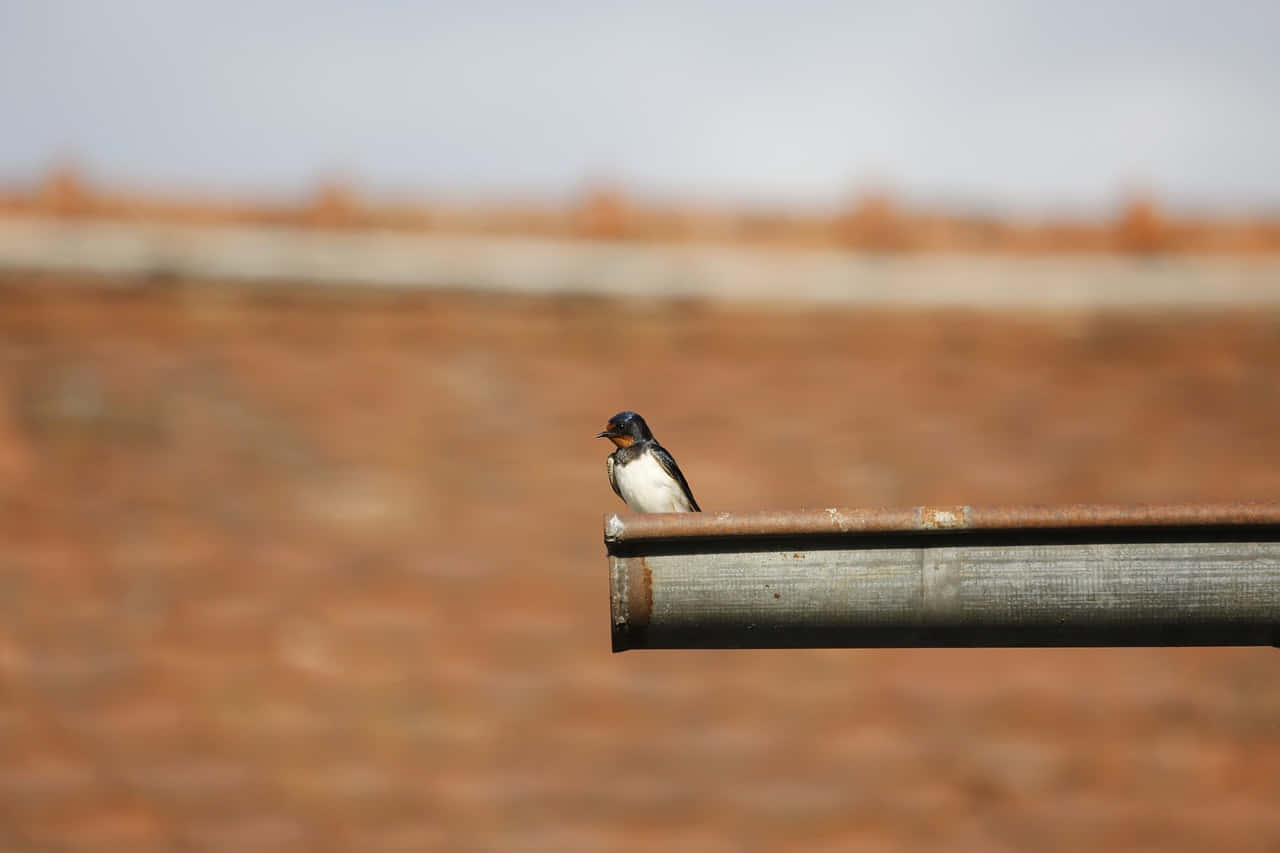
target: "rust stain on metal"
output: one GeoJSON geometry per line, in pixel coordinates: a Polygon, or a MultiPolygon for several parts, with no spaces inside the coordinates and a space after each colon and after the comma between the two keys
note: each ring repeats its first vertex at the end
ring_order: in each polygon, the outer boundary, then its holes
{"type": "Polygon", "coordinates": [[[772,510],[744,513],[608,514],[605,538],[609,544],[637,541],[819,535],[844,535],[1021,529],[1140,528],[1215,526],[1280,526],[1280,503],[1220,503],[1214,504],[1086,505],[960,506],[926,506],[910,508],[829,508],[814,510],[772,510]]]}
{"type": "Polygon", "coordinates": [[[644,557],[627,557],[611,556],[611,607],[613,652],[619,652],[636,648],[644,648],[653,608],[653,584],[652,571],[644,557]]]}
{"type": "Polygon", "coordinates": [[[653,606],[653,582],[652,571],[645,557],[633,558],[628,577],[629,621],[631,628],[642,629],[649,625],[653,606]],[[638,564],[639,571],[634,571],[638,564]]]}

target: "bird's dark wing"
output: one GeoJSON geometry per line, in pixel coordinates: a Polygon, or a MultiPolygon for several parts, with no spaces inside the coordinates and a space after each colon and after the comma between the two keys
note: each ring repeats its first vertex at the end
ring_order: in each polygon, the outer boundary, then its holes
{"type": "Polygon", "coordinates": [[[651,449],[654,455],[665,472],[678,482],[693,511],[700,512],[700,508],[693,496],[690,487],[671,454],[659,445],[654,444],[651,449]]]}
{"type": "Polygon", "coordinates": [[[610,454],[606,459],[606,465],[609,482],[614,492],[619,498],[623,497],[620,491],[615,478],[615,471],[616,461],[614,455],[610,454]]]}

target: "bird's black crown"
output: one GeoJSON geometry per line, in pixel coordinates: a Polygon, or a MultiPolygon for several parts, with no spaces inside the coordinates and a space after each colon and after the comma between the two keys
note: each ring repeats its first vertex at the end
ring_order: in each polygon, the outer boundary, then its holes
{"type": "Polygon", "coordinates": [[[636,441],[651,440],[652,434],[643,418],[637,413],[630,411],[621,411],[610,418],[606,427],[599,437],[612,437],[627,436],[636,441]]]}

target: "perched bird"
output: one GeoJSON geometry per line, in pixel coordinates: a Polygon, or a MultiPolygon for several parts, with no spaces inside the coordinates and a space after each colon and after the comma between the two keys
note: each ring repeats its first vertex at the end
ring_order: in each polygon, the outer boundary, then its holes
{"type": "Polygon", "coordinates": [[[597,438],[609,438],[617,448],[607,459],[606,464],[609,481],[614,491],[632,511],[644,513],[681,512],[701,512],[674,458],[655,439],[643,418],[634,412],[624,411],[613,416],[597,438]]]}

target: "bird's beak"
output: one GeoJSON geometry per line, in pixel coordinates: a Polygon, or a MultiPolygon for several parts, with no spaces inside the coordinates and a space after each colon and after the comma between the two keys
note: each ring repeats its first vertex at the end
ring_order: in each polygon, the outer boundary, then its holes
{"type": "Polygon", "coordinates": [[[610,437],[610,432],[607,430],[598,433],[594,436],[595,438],[610,437]]]}

